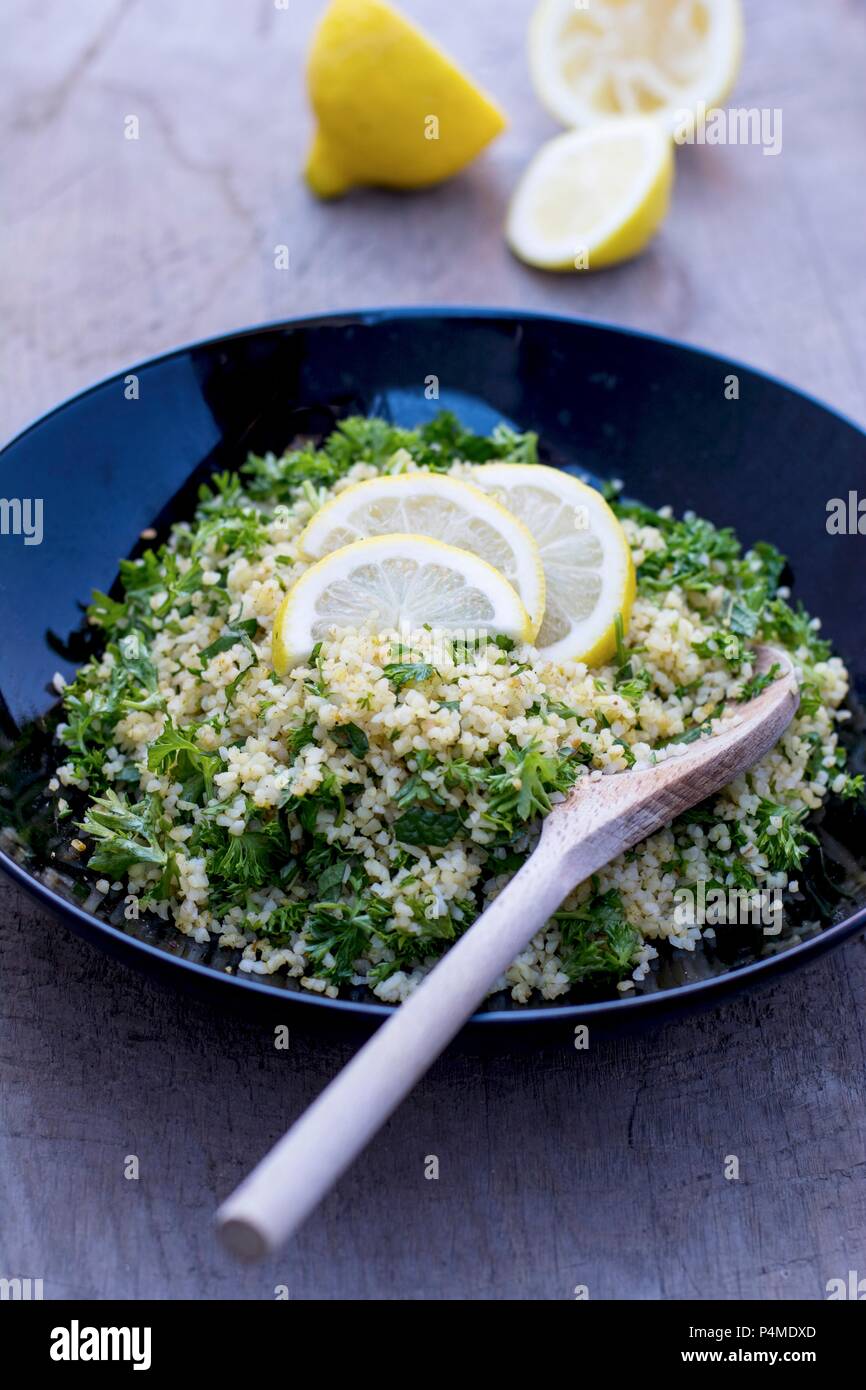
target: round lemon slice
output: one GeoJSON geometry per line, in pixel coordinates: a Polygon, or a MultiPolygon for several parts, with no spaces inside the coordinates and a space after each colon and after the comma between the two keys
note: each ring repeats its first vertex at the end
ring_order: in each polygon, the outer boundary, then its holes
{"type": "Polygon", "coordinates": [[[320,20],[312,42],[307,71],[309,92],[318,125],[307,163],[306,179],[320,197],[335,197],[360,184],[413,189],[438,182],[465,168],[505,127],[506,119],[496,103],[453,63],[441,48],[385,0],[331,0],[320,20]]]}
{"type": "Polygon", "coordinates": [[[361,540],[334,551],[312,565],[289,590],[275,618],[272,653],[275,670],[282,676],[306,661],[314,646],[335,627],[354,627],[360,629],[371,623],[380,631],[411,631],[427,626],[431,632],[471,637],[485,632],[530,641],[531,624],[524,605],[511,584],[490,564],[469,552],[423,536],[398,534],[361,540]]]}
{"type": "Polygon", "coordinates": [[[506,225],[506,237],[513,251],[528,264],[549,270],[596,270],[628,259],[640,253],[660,226],[668,210],[674,171],[673,144],[664,129],[652,119],[640,117],[562,134],[545,144],[528,166],[511,200],[506,225]]]}
{"type": "Polygon", "coordinates": [[[688,113],[722,104],[735,82],[741,59],[743,26],[740,0],[592,0],[586,5],[570,0],[542,0],[532,15],[529,34],[529,57],[532,80],[540,100],[555,118],[569,126],[584,126],[605,118],[642,114],[656,117],[672,132],[688,113]]]}
{"type": "Polygon", "coordinates": [[[529,614],[532,638],[538,633],[544,613],[544,572],[538,548],[529,530],[519,519],[479,489],[454,478],[422,471],[379,477],[350,486],[324,505],[314,516],[297,541],[302,556],[313,560],[360,539],[397,533],[426,536],[474,553],[498,570],[515,588],[529,614]]]}
{"type": "Polygon", "coordinates": [[[616,651],[616,621],[618,613],[627,627],[635,594],[635,572],[628,541],[620,524],[601,494],[562,470],[542,465],[494,463],[474,467],[474,480],[519,516],[533,534],[539,546],[547,582],[546,612],[536,643],[542,657],[551,661],[574,660],[593,666],[604,664],[616,651]]]}

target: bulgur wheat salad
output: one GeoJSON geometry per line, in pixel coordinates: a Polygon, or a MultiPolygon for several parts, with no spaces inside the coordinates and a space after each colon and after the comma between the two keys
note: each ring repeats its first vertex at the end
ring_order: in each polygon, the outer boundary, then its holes
{"type": "Polygon", "coordinates": [[[465,479],[474,463],[537,463],[535,438],[500,426],[487,438],[468,433],[447,413],[416,431],[403,430],[379,419],[347,418],[320,447],[302,443],[281,456],[250,457],[240,473],[219,474],[203,487],[195,519],[174,526],[167,544],[121,566],[122,598],[96,593],[87,617],[104,634],[105,646],[62,691],[61,759],[49,787],[101,894],[120,894],[198,940],[238,949],[238,970],[262,974],[286,971],[306,989],[336,996],[343,987],[366,985],[382,1001],[399,1003],[507,882],[535,846],[542,816],[582,777],[608,775],[651,763],[674,745],[706,734],[726,703],[746,700],[772,677],[755,675],[750,646],[766,640],[791,653],[802,689],[800,711],[776,748],[750,772],[579,887],[496,984],[519,1001],[559,998],[578,982],[601,980],[627,990],[646,977],[661,941],[692,951],[702,928],[675,922],[675,892],[697,883],[785,889],[794,884],[815,841],[808,817],[830,796],[860,797],[864,779],[848,774],[838,736],[849,681],[843,664],[781,583],[785,559],[767,543],[744,554],[735,534],[701,519],[609,498],[627,538],[638,580],[628,629],[618,625],[616,654],[601,667],[541,659],[535,647],[500,634],[428,645],[429,634],[354,628],[329,631],[304,666],[277,677],[272,664],[270,634],[284,594],[307,568],[296,539],[322,504],[361,479],[421,469],[465,479]]]}

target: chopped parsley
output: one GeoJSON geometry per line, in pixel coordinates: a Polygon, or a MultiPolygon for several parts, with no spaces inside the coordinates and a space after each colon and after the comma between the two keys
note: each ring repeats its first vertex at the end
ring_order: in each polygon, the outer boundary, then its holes
{"type": "Polygon", "coordinates": [[[602,977],[621,979],[630,973],[633,959],[640,944],[640,935],[626,918],[619,891],[611,890],[603,894],[596,893],[579,909],[572,911],[560,911],[553,915],[561,933],[560,954],[564,971],[573,983],[602,977]]]}
{"type": "Polygon", "coordinates": [[[149,747],[147,759],[148,769],[165,775],[182,784],[184,801],[193,802],[201,799],[210,800],[214,794],[214,776],[221,766],[221,760],[218,754],[202,752],[195,740],[195,726],[184,730],[174,728],[171,718],[167,718],[161,733],[149,747]]]}
{"type": "Polygon", "coordinates": [[[251,619],[236,622],[232,625],[227,625],[227,631],[199,653],[200,667],[201,672],[213,657],[230,650],[236,645],[241,644],[255,657],[255,649],[252,643],[252,639],[256,632],[258,625],[257,620],[251,619]]]}
{"type": "Polygon", "coordinates": [[[102,797],[93,797],[81,827],[81,833],[96,842],[88,860],[88,866],[92,871],[106,875],[111,879],[121,879],[134,864],[154,865],[162,870],[158,883],[148,896],[157,901],[169,896],[175,876],[173,856],[163,842],[161,808],[158,798],[150,796],[136,803],[109,789],[102,797]]]}
{"type": "Polygon", "coordinates": [[[393,824],[393,830],[397,840],[408,844],[443,847],[448,845],[459,832],[462,824],[461,817],[457,812],[432,810],[421,807],[412,807],[396,819],[393,824]]]}
{"type": "Polygon", "coordinates": [[[762,798],[756,813],[758,828],[756,842],[759,850],[767,856],[770,869],[774,871],[793,871],[801,868],[810,847],[818,844],[817,837],[805,828],[803,823],[807,815],[806,810],[797,811],[762,798]]]}
{"type": "Polygon", "coordinates": [[[523,747],[512,747],[491,771],[485,781],[488,800],[485,818],[510,837],[517,826],[535,816],[544,816],[551,808],[550,794],[568,792],[572,787],[579,771],[578,760],[572,753],[559,757],[542,753],[534,741],[523,747]]]}
{"type": "Polygon", "coordinates": [[[383,673],[396,691],[401,691],[406,684],[422,683],[429,680],[437,674],[435,667],[421,660],[408,662],[396,662],[388,664],[384,667],[383,673]]]}
{"type": "Polygon", "coordinates": [[[769,671],[765,673],[757,674],[749,680],[743,683],[742,689],[738,698],[741,703],[749,701],[755,698],[771,685],[778,677],[780,673],[779,663],[773,663],[769,671]]]}
{"type": "Polygon", "coordinates": [[[330,730],[331,736],[337,745],[346,748],[357,758],[363,758],[369,748],[369,741],[366,734],[357,724],[351,723],[336,726],[330,730]]]}

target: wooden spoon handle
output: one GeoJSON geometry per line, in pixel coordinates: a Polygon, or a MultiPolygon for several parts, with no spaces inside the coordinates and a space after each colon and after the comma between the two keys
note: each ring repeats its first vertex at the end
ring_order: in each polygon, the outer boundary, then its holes
{"type": "Polygon", "coordinates": [[[537,850],[469,931],[449,950],[417,990],[390,1017],[218,1210],[217,1221],[224,1240],[236,1254],[253,1259],[277,1247],[301,1224],[460,1029],[492,985],[548,919],[583,874],[572,852],[566,861],[561,844],[543,836],[537,850]]]}

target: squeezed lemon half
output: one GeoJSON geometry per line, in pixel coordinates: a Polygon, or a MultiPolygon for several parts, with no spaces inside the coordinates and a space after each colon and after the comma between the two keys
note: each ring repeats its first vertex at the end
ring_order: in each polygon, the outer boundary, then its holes
{"type": "Polygon", "coordinates": [[[574,0],[541,0],[532,17],[529,33],[530,76],[540,99],[554,117],[567,126],[585,126],[611,117],[651,115],[672,132],[684,111],[721,105],[734,85],[741,61],[743,26],[740,0],[592,0],[587,4],[576,4],[574,0]]]}

